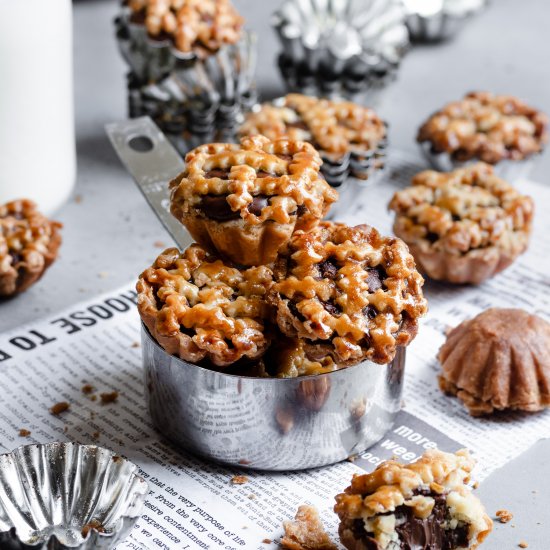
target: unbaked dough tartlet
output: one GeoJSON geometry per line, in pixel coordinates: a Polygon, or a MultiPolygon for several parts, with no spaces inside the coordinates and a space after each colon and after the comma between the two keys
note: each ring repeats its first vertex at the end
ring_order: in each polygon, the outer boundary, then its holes
{"type": "Polygon", "coordinates": [[[330,356],[340,366],[352,365],[362,360],[369,360],[379,363],[389,363],[394,357],[398,346],[406,346],[416,335],[419,318],[426,313],[427,305],[422,293],[423,279],[416,269],[414,259],[401,239],[381,236],[375,228],[364,225],[354,227],[332,222],[323,222],[311,232],[298,231],[293,236],[287,253],[279,257],[275,267],[276,281],[270,294],[270,300],[276,310],[276,320],[280,330],[288,336],[304,339],[304,350],[310,359],[318,359],[330,356]]]}
{"type": "Polygon", "coordinates": [[[48,219],[39,212],[34,202],[22,198],[0,206],[0,298],[7,298],[24,291],[41,278],[48,267],[55,261],[62,240],[60,231],[62,224],[48,219]]]}
{"type": "Polygon", "coordinates": [[[413,177],[411,186],[394,194],[389,206],[395,213],[394,232],[407,243],[421,270],[430,278],[455,283],[468,283],[479,284],[510,266],[528,247],[534,210],[533,200],[529,197],[522,195],[512,186],[495,175],[492,167],[482,162],[447,173],[424,171],[413,177]]]}
{"type": "Polygon", "coordinates": [[[187,154],[185,170],[171,182],[171,213],[185,225],[195,240],[203,246],[238,264],[246,266],[268,264],[274,261],[279,250],[286,246],[293,232],[298,229],[311,230],[322,218],[339,195],[319,175],[321,159],[310,143],[285,139],[272,141],[262,136],[251,136],[242,139],[240,144],[205,144],[187,154]]]}
{"type": "Polygon", "coordinates": [[[439,386],[445,393],[456,396],[462,401],[472,416],[479,416],[505,410],[539,411],[550,406],[550,323],[537,316],[520,309],[491,308],[460,324],[449,332],[446,341],[437,354],[443,370],[439,378],[439,386]]]}
{"type": "Polygon", "coordinates": [[[181,253],[175,248],[166,249],[155,261],[153,265],[142,273],[137,284],[138,298],[138,309],[142,320],[156,341],[170,354],[192,363],[220,369],[241,361],[259,360],[269,345],[269,337],[264,321],[267,317],[265,295],[272,282],[272,272],[268,267],[263,266],[240,269],[227,264],[195,243],[181,253]]]}
{"type": "Polygon", "coordinates": [[[466,450],[451,454],[431,449],[413,464],[403,465],[393,460],[385,461],[372,473],[354,476],[350,485],[343,493],[336,496],[335,511],[340,518],[339,533],[342,544],[349,550],[393,550],[430,548],[436,550],[476,549],[492,530],[492,522],[478,498],[473,494],[468,484],[475,463],[466,450]]]}

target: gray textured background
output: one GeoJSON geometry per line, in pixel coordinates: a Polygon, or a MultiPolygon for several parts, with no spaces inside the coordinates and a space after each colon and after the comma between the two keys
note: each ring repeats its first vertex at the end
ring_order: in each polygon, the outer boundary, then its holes
{"type": "MultiPolygon", "coordinates": [[[[104,133],[104,123],[125,118],[125,67],[119,57],[113,37],[112,19],[116,11],[116,0],[75,0],[75,89],[78,161],[78,181],[73,199],[56,215],[65,225],[61,257],[41,282],[19,298],[0,304],[0,331],[54,312],[101,292],[111,290],[135,278],[159,252],[153,243],[170,241],[115,156],[104,133]]],[[[397,82],[391,85],[376,108],[390,122],[391,146],[417,153],[414,138],[417,127],[427,115],[446,102],[474,89],[485,89],[517,95],[550,113],[550,3],[546,0],[493,0],[489,8],[472,20],[456,39],[444,45],[416,47],[404,60],[397,82]]],[[[522,540],[528,541],[530,549],[550,550],[550,442],[543,441],[483,483],[479,491],[491,515],[499,508],[507,508],[516,515],[511,524],[498,525],[484,548],[513,549],[522,540]]],[[[255,0],[233,0],[260,37],[258,80],[259,88],[264,97],[274,97],[283,91],[274,60],[279,48],[269,26],[269,15],[278,3],[255,0]]],[[[532,175],[536,180],[549,181],[550,157],[548,152],[532,175]]]]}

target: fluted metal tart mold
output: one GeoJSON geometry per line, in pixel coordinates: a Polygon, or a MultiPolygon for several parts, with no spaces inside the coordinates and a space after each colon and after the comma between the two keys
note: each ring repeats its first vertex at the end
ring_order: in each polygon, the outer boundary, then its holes
{"type": "Polygon", "coordinates": [[[61,442],[21,446],[10,453],[0,455],[0,548],[14,550],[111,549],[125,538],[139,517],[148,489],[147,483],[137,475],[138,467],[131,462],[102,447],[61,442]]]}
{"type": "Polygon", "coordinates": [[[409,46],[408,32],[405,23],[405,11],[401,0],[285,0],[272,17],[272,25],[280,39],[282,50],[278,60],[279,68],[288,88],[292,91],[323,96],[340,96],[353,98],[358,95],[370,95],[393,80],[402,58],[409,46]]]}

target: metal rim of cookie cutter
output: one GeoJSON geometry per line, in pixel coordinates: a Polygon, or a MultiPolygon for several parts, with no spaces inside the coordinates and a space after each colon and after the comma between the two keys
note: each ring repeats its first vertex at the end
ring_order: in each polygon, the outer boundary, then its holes
{"type": "Polygon", "coordinates": [[[107,449],[93,445],[81,445],[70,441],[21,446],[10,453],[0,455],[0,490],[4,496],[0,500],[0,548],[18,550],[26,549],[87,550],[95,549],[108,550],[125,539],[140,516],[148,489],[147,483],[137,474],[138,468],[135,464],[107,449]]]}
{"type": "MultiPolygon", "coordinates": [[[[493,165],[494,171],[497,176],[511,183],[516,183],[524,179],[527,179],[541,156],[540,152],[522,160],[503,160],[493,165]]],[[[433,169],[442,172],[448,172],[480,162],[479,159],[472,159],[463,162],[454,160],[449,153],[434,151],[430,142],[423,142],[419,144],[423,155],[433,169]]]]}
{"type": "Polygon", "coordinates": [[[142,324],[142,354],[147,402],[153,422],[159,432],[182,449],[210,460],[242,468],[271,471],[299,470],[329,465],[360,453],[380,440],[391,427],[400,409],[406,351],[399,347],[395,359],[389,364],[381,365],[366,361],[355,366],[325,374],[293,378],[259,378],[240,376],[209,370],[168,354],[142,324]]]}

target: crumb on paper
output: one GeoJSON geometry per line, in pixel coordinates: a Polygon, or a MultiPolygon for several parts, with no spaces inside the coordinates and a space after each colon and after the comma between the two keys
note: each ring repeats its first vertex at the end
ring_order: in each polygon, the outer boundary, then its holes
{"type": "Polygon", "coordinates": [[[263,544],[271,544],[273,541],[272,540],[268,538],[264,538],[262,541],[263,544]]]}
{"type": "Polygon", "coordinates": [[[495,515],[501,523],[507,523],[513,519],[513,514],[509,511],[505,509],[501,509],[497,511],[495,515]]]}
{"type": "Polygon", "coordinates": [[[21,437],[25,437],[25,438],[30,436],[32,432],[24,428],[21,428],[19,431],[19,436],[21,437]]]}
{"type": "Polygon", "coordinates": [[[255,500],[256,498],[257,497],[253,494],[250,494],[246,497],[251,500],[255,500]]]}
{"type": "Polygon", "coordinates": [[[122,457],[121,457],[117,455],[113,455],[112,457],[112,461],[115,463],[117,463],[122,460],[122,457]]]}
{"type": "Polygon", "coordinates": [[[65,412],[70,408],[70,404],[67,402],[62,401],[64,402],[59,402],[53,405],[50,409],[50,413],[53,415],[57,416],[65,412]]]}
{"type": "Polygon", "coordinates": [[[294,521],[288,520],[283,522],[284,531],[284,535],[280,543],[282,548],[290,550],[337,550],[336,546],[331,540],[324,528],[316,508],[311,506],[303,505],[298,508],[294,521]]]}
{"type": "Polygon", "coordinates": [[[108,275],[109,275],[107,271],[102,271],[98,272],[98,277],[103,279],[108,277],[108,275]]]}
{"type": "Polygon", "coordinates": [[[97,431],[92,434],[92,438],[95,440],[99,439],[100,435],[100,433],[101,432],[97,431]]]}
{"type": "Polygon", "coordinates": [[[353,454],[353,455],[348,456],[346,460],[349,462],[353,463],[354,462],[358,459],[358,455],[357,454],[353,454]]]}
{"type": "Polygon", "coordinates": [[[518,545],[521,548],[528,548],[528,543],[524,541],[520,541],[518,545]]]}
{"type": "Polygon", "coordinates": [[[84,384],[81,389],[82,393],[86,395],[93,393],[95,388],[90,384],[84,384]]]}
{"type": "Polygon", "coordinates": [[[100,533],[105,533],[105,529],[101,522],[100,521],[96,519],[92,519],[90,522],[83,526],[82,531],[81,529],[81,534],[83,538],[86,538],[89,533],[92,529],[95,530],[100,533]]]}
{"type": "Polygon", "coordinates": [[[472,487],[474,490],[478,488],[479,486],[479,481],[475,481],[472,486],[472,487]]]}
{"type": "Polygon", "coordinates": [[[132,348],[138,348],[142,345],[137,341],[134,341],[131,345],[132,348]]]}
{"type": "Polygon", "coordinates": [[[82,203],[83,198],[82,195],[79,194],[74,197],[74,201],[77,205],[78,204],[82,203]]]}
{"type": "Polygon", "coordinates": [[[157,248],[166,248],[166,244],[162,241],[158,240],[156,241],[154,241],[153,245],[157,248]]]}
{"type": "Polygon", "coordinates": [[[97,401],[97,395],[94,394],[90,396],[90,400],[94,402],[97,401]]]}
{"type": "Polygon", "coordinates": [[[109,392],[101,393],[100,395],[101,403],[105,405],[106,404],[110,404],[116,402],[119,396],[119,392],[117,391],[111,391],[113,392],[109,392]]]}
{"type": "Polygon", "coordinates": [[[250,480],[247,476],[243,475],[236,475],[231,478],[230,482],[235,485],[241,485],[246,483],[250,480]]]}

